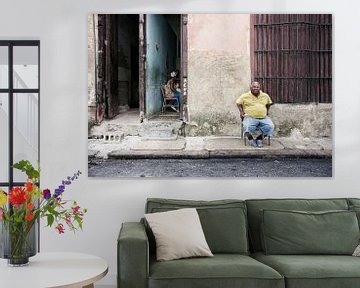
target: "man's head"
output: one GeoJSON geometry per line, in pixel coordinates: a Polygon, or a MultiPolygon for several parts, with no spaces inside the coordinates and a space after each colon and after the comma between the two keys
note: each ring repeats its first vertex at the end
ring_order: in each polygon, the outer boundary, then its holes
{"type": "Polygon", "coordinates": [[[251,83],[250,88],[252,94],[256,96],[258,96],[260,93],[260,83],[255,81],[251,83]]]}

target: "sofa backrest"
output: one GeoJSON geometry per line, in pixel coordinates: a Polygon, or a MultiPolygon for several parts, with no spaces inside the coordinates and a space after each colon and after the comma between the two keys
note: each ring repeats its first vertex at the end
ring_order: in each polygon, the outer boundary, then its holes
{"type": "Polygon", "coordinates": [[[292,210],[303,211],[321,211],[344,210],[348,210],[348,204],[347,199],[343,199],[337,198],[339,199],[258,199],[246,200],[246,204],[248,216],[249,232],[250,244],[250,248],[251,252],[255,252],[262,251],[261,238],[261,210],[266,209],[292,210]]]}
{"type": "MultiPolygon", "coordinates": [[[[164,212],[184,208],[196,208],[199,216],[205,237],[210,249],[214,253],[228,253],[249,254],[249,249],[247,227],[247,217],[245,201],[241,200],[234,200],[230,199],[224,200],[207,201],[183,200],[156,198],[147,198],[145,213],[151,213],[164,212]]],[[[152,251],[155,245],[153,236],[151,231],[147,226],[147,231],[149,238],[150,246],[152,251]]]]}

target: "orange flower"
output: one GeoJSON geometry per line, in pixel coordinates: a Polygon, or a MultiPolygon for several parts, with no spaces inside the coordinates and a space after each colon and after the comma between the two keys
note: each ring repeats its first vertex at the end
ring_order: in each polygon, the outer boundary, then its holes
{"type": "Polygon", "coordinates": [[[27,221],[31,221],[33,219],[33,215],[32,214],[28,214],[27,216],[26,214],[26,219],[27,221]]]}
{"type": "Polygon", "coordinates": [[[28,183],[25,183],[26,190],[29,192],[31,192],[33,189],[33,187],[31,183],[30,182],[26,182],[28,183]]]}
{"type": "Polygon", "coordinates": [[[25,200],[29,200],[31,197],[31,195],[27,193],[26,192],[24,196],[25,200]]]}
{"type": "Polygon", "coordinates": [[[29,210],[33,209],[34,207],[35,206],[31,203],[29,203],[28,205],[27,203],[26,209],[29,210]]]}

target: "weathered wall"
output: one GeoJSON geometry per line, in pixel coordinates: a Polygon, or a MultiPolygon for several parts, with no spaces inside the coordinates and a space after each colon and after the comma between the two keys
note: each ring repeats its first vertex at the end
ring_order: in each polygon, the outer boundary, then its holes
{"type": "Polygon", "coordinates": [[[332,137],[332,104],[317,104],[311,103],[309,104],[276,104],[271,107],[270,114],[276,127],[274,135],[280,137],[289,136],[296,130],[300,132],[303,137],[332,137]]]}
{"type": "MultiPolygon", "coordinates": [[[[295,133],[299,134],[300,132],[302,137],[332,137],[332,104],[317,104],[312,103],[308,104],[276,104],[271,107],[269,114],[275,125],[274,137],[288,137],[295,133]]],[[[186,132],[187,136],[214,135],[240,136],[240,119],[238,114],[234,123],[229,116],[216,117],[205,119],[201,119],[197,121],[192,121],[186,125],[186,132]]]]}
{"type": "Polygon", "coordinates": [[[250,15],[246,14],[188,14],[188,79],[189,83],[188,102],[190,121],[202,129],[209,130],[201,125],[206,122],[211,124],[210,131],[220,130],[222,125],[226,123],[232,123],[234,124],[238,122],[238,112],[235,102],[236,98],[248,89],[251,78],[250,63],[250,49],[249,44],[250,30],[250,15]]]}
{"type": "MultiPolygon", "coordinates": [[[[188,101],[190,120],[187,124],[186,129],[187,136],[214,135],[223,135],[236,136],[240,134],[239,123],[240,123],[239,114],[235,101],[241,94],[248,91],[251,80],[250,51],[250,14],[190,14],[188,26],[188,47],[189,57],[188,62],[189,88],[188,101]]],[[[331,137],[332,123],[332,104],[276,104],[271,108],[270,113],[276,126],[274,136],[289,136],[295,128],[305,137],[331,137]]]]}
{"type": "Polygon", "coordinates": [[[89,14],[87,22],[88,28],[87,32],[88,50],[88,75],[87,79],[88,85],[88,122],[94,123],[95,119],[96,107],[95,82],[95,32],[97,29],[96,25],[94,28],[94,22],[97,22],[94,18],[98,19],[96,14],[89,14]]]}

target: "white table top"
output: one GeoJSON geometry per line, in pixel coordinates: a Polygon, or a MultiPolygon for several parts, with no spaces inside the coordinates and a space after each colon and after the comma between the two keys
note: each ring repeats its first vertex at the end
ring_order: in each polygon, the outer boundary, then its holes
{"type": "Polygon", "coordinates": [[[99,257],[91,255],[76,253],[58,252],[56,253],[39,253],[33,257],[30,257],[29,265],[21,267],[8,267],[6,259],[0,259],[0,288],[39,288],[58,287],[75,288],[89,285],[103,278],[108,273],[108,265],[106,261],[99,257]]]}

